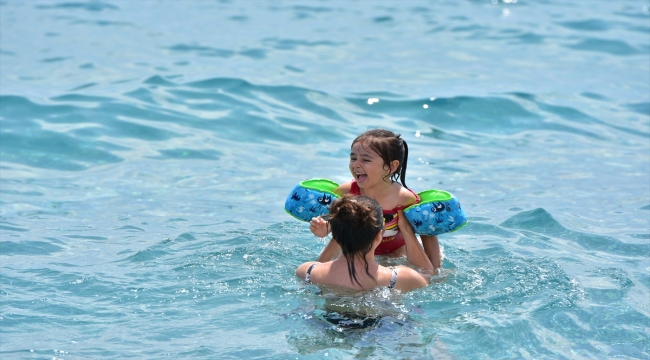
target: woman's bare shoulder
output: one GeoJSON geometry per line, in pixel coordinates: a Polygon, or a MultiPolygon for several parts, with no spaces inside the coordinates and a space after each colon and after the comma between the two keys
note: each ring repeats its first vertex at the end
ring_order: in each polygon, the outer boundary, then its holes
{"type": "Polygon", "coordinates": [[[396,285],[397,289],[408,291],[413,289],[425,287],[429,285],[429,280],[427,276],[409,267],[405,266],[397,266],[396,269],[398,273],[396,285]]]}
{"type": "Polygon", "coordinates": [[[319,262],[311,261],[312,262],[307,262],[300,265],[296,270],[296,276],[300,277],[301,278],[305,278],[306,273],[309,267],[313,264],[319,264],[319,262]]]}

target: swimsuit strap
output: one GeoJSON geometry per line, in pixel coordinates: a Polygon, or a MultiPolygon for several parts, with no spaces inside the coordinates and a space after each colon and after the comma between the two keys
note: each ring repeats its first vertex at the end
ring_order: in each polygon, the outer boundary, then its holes
{"type": "Polygon", "coordinates": [[[317,263],[313,263],[308,269],[306,273],[305,280],[306,283],[311,284],[310,278],[310,274],[313,268],[316,264],[317,263]]]}
{"type": "Polygon", "coordinates": [[[397,271],[393,268],[395,267],[389,267],[389,270],[390,268],[392,273],[390,283],[388,286],[388,289],[392,290],[396,282],[397,278],[397,271]]]}
{"type": "Polygon", "coordinates": [[[350,193],[350,194],[358,196],[362,194],[360,194],[360,189],[356,180],[353,180],[351,184],[350,193]]]}

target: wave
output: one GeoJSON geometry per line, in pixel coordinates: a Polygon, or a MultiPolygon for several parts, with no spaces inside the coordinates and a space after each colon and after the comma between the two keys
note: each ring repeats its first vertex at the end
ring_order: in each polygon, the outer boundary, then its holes
{"type": "Polygon", "coordinates": [[[523,211],[505,220],[500,226],[508,229],[517,230],[525,237],[534,241],[541,240],[546,242],[552,245],[552,239],[561,239],[578,246],[584,250],[605,252],[609,254],[625,256],[629,258],[647,258],[650,254],[650,244],[630,244],[619,240],[614,237],[592,234],[568,229],[555,219],[552,215],[542,208],[532,210],[523,211]]]}
{"type": "MultiPolygon", "coordinates": [[[[297,146],[301,144],[338,141],[351,137],[359,128],[370,121],[376,126],[411,132],[414,126],[436,137],[473,144],[479,137],[487,137],[498,143],[503,138],[523,132],[538,131],[558,132],[602,142],[621,137],[621,131],[635,137],[646,137],[650,133],[644,123],[605,120],[572,106],[554,104],[531,94],[515,93],[481,97],[461,96],[448,98],[408,99],[401,95],[382,92],[338,97],[320,91],[294,86],[279,86],[260,85],[236,78],[215,78],[183,83],[171,77],[154,76],[143,81],[140,86],[119,96],[96,96],[73,92],[38,102],[24,96],[0,95],[2,130],[0,134],[2,160],[38,168],[78,171],[94,166],[121,162],[135,155],[137,148],[151,147],[151,151],[136,156],[157,160],[186,159],[218,160],[223,152],[210,146],[197,146],[213,138],[234,143],[256,143],[260,144],[283,143],[297,146]],[[369,96],[378,100],[371,102],[369,96]]],[[[619,112],[643,114],[647,107],[647,102],[620,106],[619,112]]]]}

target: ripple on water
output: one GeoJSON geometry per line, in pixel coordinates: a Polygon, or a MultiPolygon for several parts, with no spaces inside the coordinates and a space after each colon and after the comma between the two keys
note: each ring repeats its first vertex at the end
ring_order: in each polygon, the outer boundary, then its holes
{"type": "Polygon", "coordinates": [[[565,240],[574,243],[587,250],[600,251],[615,255],[630,256],[636,258],[650,256],[650,244],[633,244],[625,243],[613,237],[585,233],[571,230],[566,228],[556,220],[544,209],[539,208],[528,211],[523,211],[509,218],[501,224],[502,227],[527,231],[565,240]]]}

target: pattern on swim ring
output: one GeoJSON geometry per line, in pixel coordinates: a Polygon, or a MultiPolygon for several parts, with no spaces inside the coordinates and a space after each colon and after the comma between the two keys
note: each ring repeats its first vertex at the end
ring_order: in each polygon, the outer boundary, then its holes
{"type": "Polygon", "coordinates": [[[426,201],[426,195],[420,194],[423,199],[420,203],[413,205],[404,210],[405,215],[413,227],[416,233],[426,235],[437,235],[456,230],[467,223],[467,219],[465,214],[461,207],[460,203],[454,196],[449,193],[435,190],[431,190],[443,194],[448,198],[443,201],[426,201]]]}
{"type": "Polygon", "coordinates": [[[323,190],[318,190],[305,187],[303,182],[296,185],[291,191],[285,202],[285,209],[289,214],[302,221],[309,221],[314,217],[325,215],[329,213],[329,207],[334,199],[338,197],[337,195],[323,190]]]}

